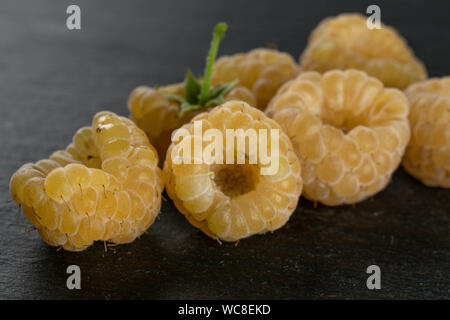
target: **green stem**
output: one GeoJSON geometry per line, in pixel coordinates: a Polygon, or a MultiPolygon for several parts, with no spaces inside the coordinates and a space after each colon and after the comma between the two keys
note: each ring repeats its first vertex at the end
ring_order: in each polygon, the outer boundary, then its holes
{"type": "Polygon", "coordinates": [[[224,36],[227,29],[227,24],[222,22],[217,24],[216,24],[213,35],[213,38],[207,59],[207,63],[205,68],[204,77],[202,82],[202,86],[200,94],[199,104],[203,106],[207,102],[209,98],[210,90],[211,78],[213,69],[213,65],[216,58],[220,42],[224,36]]]}

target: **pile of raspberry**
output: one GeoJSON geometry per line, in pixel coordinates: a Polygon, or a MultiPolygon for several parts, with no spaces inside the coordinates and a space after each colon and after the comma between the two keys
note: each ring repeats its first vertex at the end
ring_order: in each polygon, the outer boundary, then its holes
{"type": "MultiPolygon", "coordinates": [[[[197,78],[188,69],[184,82],[160,87],[138,86],[128,97],[129,119],[105,110],[95,115],[91,126],[79,129],[65,150],[57,151],[47,159],[23,165],[11,177],[10,190],[14,201],[22,207],[26,218],[35,226],[44,241],[71,251],[84,250],[96,241],[111,242],[117,244],[132,242],[150,227],[159,213],[164,188],[176,207],[193,226],[217,241],[236,241],[257,234],[275,231],[285,225],[296,210],[300,197],[329,206],[358,203],[382,191],[389,183],[393,174],[401,162],[409,173],[428,186],[450,188],[450,77],[428,79],[425,67],[394,28],[383,25],[381,29],[367,29],[364,17],[358,14],[344,14],[325,19],[311,34],[308,44],[297,63],[291,55],[277,50],[261,48],[216,59],[219,45],[228,27],[222,22],[215,26],[204,74],[197,78]],[[215,151],[215,156],[227,157],[230,150],[234,160],[240,157],[244,161],[228,163],[179,162],[185,139],[194,143],[198,138],[194,128],[197,123],[224,136],[230,129],[256,132],[255,149],[234,144],[215,151]],[[277,132],[276,172],[270,175],[261,174],[268,164],[257,157],[255,150],[271,151],[271,143],[262,143],[261,129],[277,132]],[[179,132],[184,132],[183,139],[174,139],[179,132]]],[[[204,150],[212,147],[210,139],[199,142],[204,150]]]]}

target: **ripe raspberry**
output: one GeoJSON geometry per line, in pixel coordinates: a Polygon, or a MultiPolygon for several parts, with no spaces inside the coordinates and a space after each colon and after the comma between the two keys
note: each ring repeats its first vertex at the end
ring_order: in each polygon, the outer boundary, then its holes
{"type": "Polygon", "coordinates": [[[94,117],[92,127],[81,128],[74,136],[73,141],[65,151],[56,151],[47,159],[23,165],[12,177],[10,183],[10,191],[15,202],[22,206],[26,217],[37,229],[42,238],[51,246],[63,246],[67,251],[82,251],[97,240],[110,241],[116,243],[125,243],[130,242],[143,233],[153,222],[160,209],[163,185],[162,172],[157,166],[158,159],[155,151],[142,131],[136,127],[132,121],[109,112],[100,112],[94,117]]]}
{"type": "MultiPolygon", "coordinates": [[[[259,169],[263,166],[259,158],[257,164],[250,164],[250,160],[243,164],[208,164],[204,162],[200,164],[180,164],[174,163],[173,154],[178,154],[182,143],[178,141],[172,143],[168,150],[164,166],[164,174],[167,182],[166,191],[180,212],[184,214],[190,223],[201,230],[210,237],[227,241],[235,241],[256,234],[276,230],[285,224],[296,207],[302,189],[301,168],[288,137],[281,129],[279,135],[279,171],[274,175],[261,175],[259,169]]],[[[268,118],[260,111],[241,101],[230,101],[209,111],[198,115],[189,123],[182,127],[190,132],[189,137],[193,139],[194,121],[201,121],[204,130],[211,128],[219,130],[224,138],[226,129],[254,129],[258,135],[260,129],[272,130],[280,128],[278,124],[268,118]]],[[[212,143],[204,139],[202,145],[204,150],[212,143]]],[[[249,148],[246,152],[246,159],[253,157],[249,148]]],[[[236,157],[237,143],[233,150],[236,157]]],[[[227,146],[224,141],[224,153],[227,146]]],[[[258,148],[264,148],[260,143],[258,148]]],[[[270,150],[269,143],[266,149],[270,150]]]]}
{"type": "Polygon", "coordinates": [[[252,105],[256,105],[256,99],[251,91],[242,86],[236,86],[236,82],[216,82],[215,86],[211,88],[211,79],[214,61],[216,57],[219,44],[224,35],[227,28],[226,24],[220,23],[215,26],[213,39],[208,56],[203,79],[199,80],[195,79],[189,69],[184,83],[171,85],[155,89],[143,86],[135,88],[131,93],[128,99],[128,108],[130,112],[130,117],[148,136],[150,141],[158,151],[160,163],[163,163],[173,130],[190,121],[195,115],[208,110],[227,101],[234,100],[244,101],[252,105]]]}
{"type": "Polygon", "coordinates": [[[355,203],[375,194],[386,186],[399,163],[409,139],[408,110],[408,101],[401,91],[389,88],[385,89],[380,81],[368,76],[365,72],[350,69],[346,71],[327,71],[323,76],[316,72],[306,72],[283,86],[268,106],[266,113],[281,125],[290,138],[302,165],[302,175],[304,183],[304,196],[310,200],[320,202],[326,205],[339,205],[345,203],[355,203]]]}
{"type": "Polygon", "coordinates": [[[405,92],[409,100],[411,109],[409,117],[412,135],[411,140],[405,152],[403,163],[404,168],[412,175],[428,186],[437,186],[446,188],[450,188],[450,76],[445,78],[433,79],[411,85],[405,92]]]}
{"type": "Polygon", "coordinates": [[[338,16],[325,19],[311,34],[308,45],[300,59],[302,70],[314,70],[322,73],[332,69],[345,69],[354,68],[362,70],[382,81],[385,86],[404,89],[411,83],[425,79],[427,75],[424,65],[416,58],[404,39],[391,27],[382,24],[382,29],[368,29],[366,22],[367,17],[357,14],[342,14],[338,16]]]}
{"type": "Polygon", "coordinates": [[[212,79],[212,84],[217,84],[229,82],[238,79],[239,84],[251,90],[256,98],[257,102],[255,106],[263,111],[270,100],[276,93],[279,87],[287,81],[295,77],[298,73],[298,66],[291,55],[271,49],[258,48],[246,53],[240,53],[229,56],[223,56],[217,60],[214,69],[212,79]]]}

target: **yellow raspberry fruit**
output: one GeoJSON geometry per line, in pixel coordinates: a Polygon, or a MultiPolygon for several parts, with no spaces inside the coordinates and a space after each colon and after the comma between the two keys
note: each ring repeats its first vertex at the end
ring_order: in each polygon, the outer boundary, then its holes
{"type": "Polygon", "coordinates": [[[358,14],[341,14],[341,15],[323,20],[310,36],[308,45],[300,58],[301,70],[314,70],[322,73],[334,69],[348,69],[353,68],[362,70],[379,79],[388,87],[405,88],[411,83],[425,79],[427,75],[426,70],[422,62],[416,58],[404,39],[394,28],[382,24],[380,29],[369,29],[366,23],[368,18],[358,14]]]}
{"type": "MultiPolygon", "coordinates": [[[[171,141],[171,135],[173,131],[189,121],[196,115],[206,110],[211,109],[214,105],[202,109],[185,112],[181,118],[177,116],[181,110],[181,102],[169,99],[165,94],[173,94],[184,97],[184,85],[180,83],[155,89],[145,86],[141,86],[134,89],[131,93],[128,99],[128,108],[130,113],[130,117],[147,135],[151,143],[156,149],[162,164],[171,141]]],[[[241,100],[251,105],[255,105],[256,101],[254,96],[251,91],[242,86],[236,86],[224,96],[226,101],[235,100],[241,100]]]]}
{"type": "Polygon", "coordinates": [[[163,185],[162,172],[157,166],[158,160],[156,151],[149,143],[145,134],[130,120],[110,112],[99,112],[93,119],[92,127],[81,128],[75,135],[71,144],[64,150],[54,152],[49,158],[33,163],[27,163],[14,173],[10,181],[10,191],[15,202],[23,207],[25,216],[37,229],[42,238],[51,246],[61,246],[68,251],[82,251],[97,240],[107,241],[119,244],[131,242],[140,235],[152,224],[160,210],[163,185]]]}
{"type": "MultiPolygon", "coordinates": [[[[190,223],[212,238],[227,241],[235,241],[252,235],[276,230],[286,223],[295,209],[302,189],[301,167],[289,139],[276,122],[265,116],[263,112],[240,101],[231,101],[199,115],[179,130],[185,129],[190,133],[182,139],[174,141],[169,148],[164,166],[167,193],[178,209],[190,223]],[[197,164],[174,160],[174,155],[179,155],[182,149],[184,139],[191,139],[195,141],[194,121],[201,123],[203,130],[213,129],[225,138],[227,129],[241,129],[246,132],[252,128],[258,136],[257,141],[267,141],[260,138],[261,134],[259,129],[265,129],[265,132],[277,129],[279,133],[279,151],[277,159],[279,166],[273,175],[263,175],[261,169],[268,165],[258,157],[257,161],[248,161],[255,156],[255,149],[248,147],[244,153],[238,152],[237,143],[231,145],[223,142],[223,151],[223,159],[226,159],[226,150],[236,157],[240,154],[247,160],[240,164],[223,161],[224,164],[201,161],[197,164]]],[[[265,146],[259,142],[252,145],[271,154],[271,139],[265,146]]],[[[205,137],[200,143],[204,151],[213,143],[205,137]]],[[[272,133],[266,133],[268,137],[272,133]]]]}
{"type": "Polygon", "coordinates": [[[258,48],[246,53],[240,53],[229,56],[223,56],[219,58],[215,64],[211,82],[214,84],[226,83],[238,79],[240,84],[252,91],[256,98],[256,103],[255,107],[264,110],[270,100],[276,93],[280,86],[287,81],[298,75],[298,66],[292,56],[286,53],[271,49],[258,48]]]}
{"type": "Polygon", "coordinates": [[[280,124],[290,138],[302,165],[302,175],[304,183],[304,196],[310,200],[332,206],[337,205],[355,203],[375,194],[384,188],[388,183],[392,174],[399,164],[410,135],[408,120],[408,102],[403,92],[393,88],[384,88],[382,82],[361,71],[351,69],[346,71],[333,70],[322,75],[313,71],[303,73],[295,79],[285,84],[269,104],[267,114],[280,124]]]}
{"type": "Polygon", "coordinates": [[[409,117],[411,129],[411,139],[404,156],[403,161],[403,165],[407,172],[421,181],[428,186],[450,188],[450,77],[439,78],[432,79],[412,85],[405,91],[410,103],[410,113],[409,117]]]}

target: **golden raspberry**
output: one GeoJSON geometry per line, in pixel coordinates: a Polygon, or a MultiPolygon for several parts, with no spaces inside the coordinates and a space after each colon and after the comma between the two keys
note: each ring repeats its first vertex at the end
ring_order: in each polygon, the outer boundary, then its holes
{"type": "Polygon", "coordinates": [[[425,79],[427,75],[424,65],[416,58],[404,39],[394,28],[384,25],[379,29],[369,29],[366,24],[366,17],[359,14],[341,14],[341,15],[323,20],[310,36],[308,45],[300,58],[301,70],[314,70],[322,73],[332,69],[348,69],[353,68],[363,70],[370,75],[378,78],[388,87],[406,88],[411,83],[425,79]]]}
{"type": "Polygon", "coordinates": [[[410,135],[407,117],[408,113],[408,102],[404,94],[397,89],[385,88],[378,79],[370,77],[364,72],[350,69],[346,71],[327,71],[323,76],[313,71],[303,73],[295,79],[285,84],[269,104],[267,114],[277,121],[289,136],[302,165],[302,175],[304,183],[304,195],[307,199],[320,202],[326,205],[337,205],[361,201],[383,189],[388,183],[392,174],[399,164],[410,135]]]}
{"type": "MultiPolygon", "coordinates": [[[[183,84],[182,83],[155,89],[144,86],[137,87],[131,93],[128,99],[128,108],[130,113],[130,117],[147,135],[151,143],[157,150],[161,164],[163,163],[173,130],[178,128],[189,121],[196,115],[214,107],[214,104],[205,108],[185,112],[182,117],[177,117],[181,109],[181,102],[167,98],[164,94],[175,94],[184,98],[183,84]]],[[[255,98],[251,91],[241,86],[236,86],[224,96],[226,101],[235,100],[241,100],[251,105],[255,105],[255,98]]]]}
{"type": "Polygon", "coordinates": [[[432,79],[411,85],[405,92],[409,100],[411,109],[409,117],[412,135],[403,160],[403,165],[407,172],[408,172],[428,186],[450,188],[450,76],[438,79],[432,79]]]}
{"type": "Polygon", "coordinates": [[[212,84],[218,84],[225,83],[239,79],[239,84],[251,90],[255,96],[257,102],[255,106],[263,111],[270,100],[276,93],[279,87],[287,81],[295,77],[298,73],[298,66],[290,54],[271,49],[258,48],[246,53],[240,53],[229,56],[223,56],[218,59],[214,67],[212,79],[212,84]]]}
{"type": "MultiPolygon", "coordinates": [[[[173,156],[179,154],[184,140],[172,142],[168,150],[164,166],[164,174],[167,182],[166,191],[178,209],[190,223],[212,238],[227,241],[235,241],[256,234],[276,230],[285,224],[296,207],[302,189],[301,168],[288,137],[273,120],[269,119],[259,110],[241,101],[231,101],[197,116],[189,123],[181,128],[190,131],[186,138],[195,141],[194,130],[194,121],[201,121],[203,133],[210,129],[217,129],[222,137],[226,137],[226,129],[254,129],[258,135],[258,142],[261,134],[259,129],[265,129],[269,137],[272,129],[279,129],[279,158],[279,165],[276,175],[262,175],[260,169],[265,166],[259,157],[256,162],[246,161],[242,164],[226,162],[226,148],[235,157],[240,154],[237,147],[238,143],[231,145],[223,142],[223,153],[224,164],[203,162],[197,164],[175,163],[173,156]]],[[[244,159],[252,159],[256,151],[247,146],[244,159]]],[[[256,141],[258,149],[263,149],[270,155],[271,139],[265,147],[256,141]]],[[[204,151],[213,143],[204,138],[201,143],[204,151]]]]}
{"type": "Polygon", "coordinates": [[[145,135],[132,121],[109,112],[100,112],[94,117],[92,127],[81,128],[74,136],[73,141],[65,151],[56,151],[47,159],[23,165],[12,177],[10,183],[10,191],[15,202],[22,206],[26,217],[37,229],[42,238],[51,246],[60,246],[69,251],[82,251],[97,240],[124,243],[130,242],[143,233],[153,222],[160,209],[163,183],[161,170],[157,167],[158,159],[157,154],[145,135]]]}

